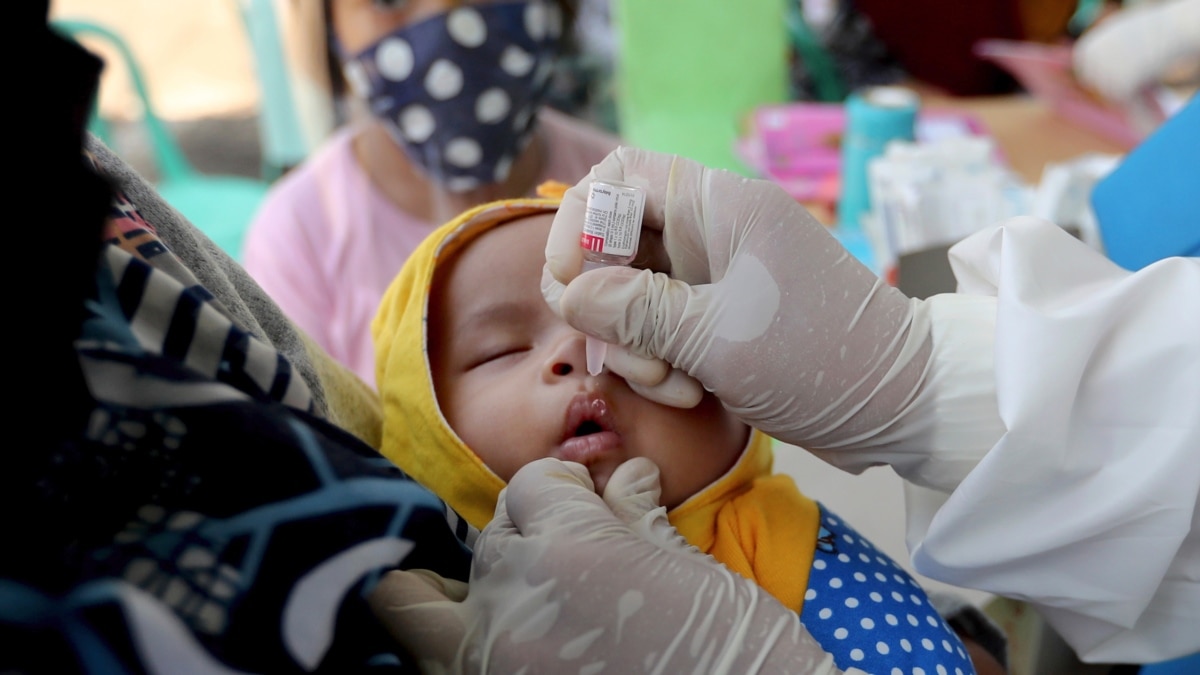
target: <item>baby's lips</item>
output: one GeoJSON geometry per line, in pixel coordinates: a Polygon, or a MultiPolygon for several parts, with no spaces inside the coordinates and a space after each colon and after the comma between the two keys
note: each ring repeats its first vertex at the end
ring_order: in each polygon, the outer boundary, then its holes
{"type": "Polygon", "coordinates": [[[621,447],[621,438],[615,427],[613,416],[607,401],[601,393],[596,391],[578,393],[572,398],[565,411],[561,440],[555,454],[559,459],[576,462],[590,467],[601,458],[614,452],[621,447]]]}
{"type": "Polygon", "coordinates": [[[606,399],[600,391],[579,392],[572,398],[565,409],[563,427],[561,433],[561,442],[592,433],[603,431],[615,431],[614,419],[606,399]]]}
{"type": "Polygon", "coordinates": [[[583,436],[572,437],[563,441],[556,450],[555,456],[559,459],[583,464],[589,469],[604,457],[616,451],[621,445],[620,435],[613,431],[605,430],[583,436]]]}

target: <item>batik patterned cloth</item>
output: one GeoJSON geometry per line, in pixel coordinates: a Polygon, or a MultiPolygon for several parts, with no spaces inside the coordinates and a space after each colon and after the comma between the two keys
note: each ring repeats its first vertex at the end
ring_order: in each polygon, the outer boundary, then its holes
{"type": "MultiPolygon", "coordinates": [[[[312,415],[309,389],[275,349],[235,326],[200,285],[187,286],[116,245],[107,245],[98,265],[97,286],[77,341],[78,379],[62,383],[63,398],[53,417],[60,443],[36,444],[5,461],[22,514],[6,513],[12,532],[0,568],[0,670],[19,672],[416,672],[373,619],[363,598],[382,572],[395,567],[423,567],[465,581],[470,552],[449,527],[446,505],[356,438],[312,415]]],[[[129,219],[113,224],[140,254],[156,247],[129,219]]]]}

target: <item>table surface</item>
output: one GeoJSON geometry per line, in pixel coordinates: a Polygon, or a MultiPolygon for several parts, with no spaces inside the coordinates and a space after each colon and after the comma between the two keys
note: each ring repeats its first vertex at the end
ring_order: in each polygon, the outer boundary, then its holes
{"type": "Polygon", "coordinates": [[[1040,181],[1042,172],[1047,163],[1064,162],[1088,153],[1123,154],[1129,149],[1104,136],[1066,120],[1041,101],[1026,95],[967,98],[952,97],[916,84],[924,106],[953,108],[975,116],[983,125],[1003,153],[1008,165],[1027,183],[1035,185],[1040,181]]]}
{"type": "MultiPolygon", "coordinates": [[[[904,83],[920,95],[922,107],[957,110],[975,117],[996,143],[1009,167],[1029,185],[1037,185],[1047,164],[1064,162],[1090,153],[1123,154],[1129,150],[1119,143],[1089,129],[1073,123],[1060,116],[1044,102],[1026,94],[967,98],[950,96],[922,83],[904,83]]],[[[831,226],[836,220],[836,212],[830,205],[821,203],[805,203],[806,208],[821,222],[831,226]]]]}

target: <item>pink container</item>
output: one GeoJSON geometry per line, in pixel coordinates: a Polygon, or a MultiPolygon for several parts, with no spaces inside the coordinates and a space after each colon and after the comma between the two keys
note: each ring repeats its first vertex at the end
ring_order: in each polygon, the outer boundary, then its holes
{"type": "MultiPolygon", "coordinates": [[[[758,107],[751,116],[751,133],[738,141],[737,151],[742,160],[762,176],[778,184],[799,201],[832,204],[836,203],[840,184],[841,140],[846,124],[844,107],[840,104],[818,103],[791,103],[758,107]]],[[[975,117],[956,111],[932,108],[921,110],[918,115],[915,133],[917,142],[926,142],[954,136],[986,134],[982,125],[975,117]]]]}
{"type": "Polygon", "coordinates": [[[1089,129],[1129,148],[1138,144],[1150,129],[1154,128],[1165,119],[1165,114],[1150,92],[1145,90],[1132,105],[1142,109],[1142,124],[1135,123],[1138,117],[1133,107],[1128,108],[1105,100],[1099,94],[1081,86],[1074,76],[1072,62],[1072,47],[1068,44],[1046,44],[996,39],[981,41],[975,45],[975,53],[998,64],[1013,75],[1029,93],[1043,101],[1064,118],[1089,129]]]}

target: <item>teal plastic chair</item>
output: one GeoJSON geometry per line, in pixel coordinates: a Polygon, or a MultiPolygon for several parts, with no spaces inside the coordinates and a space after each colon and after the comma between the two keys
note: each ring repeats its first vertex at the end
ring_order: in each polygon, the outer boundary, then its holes
{"type": "Polygon", "coordinates": [[[242,19],[253,54],[261,96],[259,119],[259,128],[263,153],[262,174],[264,179],[275,180],[287,170],[303,162],[311,150],[302,130],[289,80],[289,76],[273,0],[233,0],[242,19]]]}
{"type": "MultiPolygon", "coordinates": [[[[201,173],[193,167],[167,127],[154,111],[141,71],[127,45],[113,30],[101,25],[83,20],[55,20],[51,25],[66,36],[78,40],[83,37],[95,37],[107,42],[118,52],[128,70],[133,88],[142,105],[142,123],[151,142],[153,158],[159,177],[155,187],[163,199],[187,218],[235,260],[239,260],[245,231],[269,188],[267,182],[240,176],[201,173]]],[[[106,121],[94,110],[88,128],[107,144],[111,144],[111,135],[106,121]]]]}
{"type": "Polygon", "coordinates": [[[820,37],[813,32],[803,15],[801,1],[789,2],[785,21],[789,37],[797,54],[803,61],[808,69],[813,82],[817,102],[843,102],[848,94],[847,88],[837,70],[834,60],[822,44],[820,37]]]}

